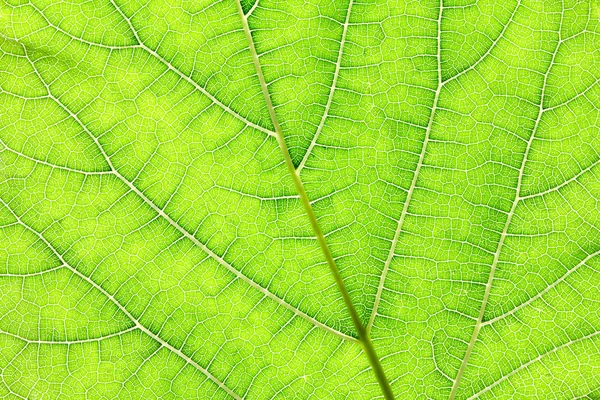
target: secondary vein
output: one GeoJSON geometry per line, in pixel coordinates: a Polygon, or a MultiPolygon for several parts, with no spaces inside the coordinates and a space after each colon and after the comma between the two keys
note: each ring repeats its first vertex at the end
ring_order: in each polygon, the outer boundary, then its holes
{"type": "Polygon", "coordinates": [[[21,217],[12,210],[4,200],[0,199],[0,204],[4,205],[18,222],[18,223],[38,237],[59,260],[65,266],[75,275],[89,284],[101,293],[123,313],[134,325],[138,329],[160,344],[160,346],[165,347],[201,372],[209,379],[236,400],[241,400],[241,397],[234,392],[205,368],[201,366],[179,349],[173,346],[145,326],[134,316],[112,295],[88,276],[82,273],[66,261],[61,253],[40,233],[22,221],[21,217]]]}
{"type": "Polygon", "coordinates": [[[130,18],[126,16],[119,6],[115,2],[114,0],[110,0],[111,3],[120,16],[124,19],[135,38],[138,43],[138,46],[160,62],[176,74],[210,99],[215,104],[231,115],[245,124],[270,136],[275,136],[272,131],[250,121],[220,101],[203,87],[201,86],[190,77],[182,72],[154,50],[144,44],[133,25],[130,18]]]}
{"type": "Polygon", "coordinates": [[[297,169],[297,174],[300,175],[301,171],[304,167],[306,162],[310,155],[315,145],[329,115],[329,111],[332,103],[334,94],[336,90],[337,82],[340,72],[343,53],[347,35],[351,11],[354,0],[350,0],[343,27],[340,45],[333,78],[326,106],[320,122],[316,132],[302,160],[297,169]]]}
{"type": "Polygon", "coordinates": [[[489,273],[482,302],[476,323],[471,338],[455,379],[449,396],[449,400],[454,400],[457,394],[461,379],[468,364],[470,356],[483,326],[483,321],[493,282],[495,273],[503,246],[508,233],[509,228],[516,209],[521,199],[521,190],[525,167],[538,128],[544,111],[545,91],[549,74],[559,49],[560,45],[560,38],[564,11],[564,7],[562,12],[558,30],[559,40],[555,48],[547,70],[544,75],[541,93],[538,113],[520,166],[514,200],[505,222],[489,273]]]}
{"type": "Polygon", "coordinates": [[[227,262],[226,260],[214,252],[208,247],[167,214],[164,210],[159,207],[131,182],[121,174],[113,164],[110,158],[98,140],[76,114],[74,113],[56,97],[52,94],[48,86],[42,78],[33,62],[26,56],[33,68],[35,73],[41,81],[46,87],[49,97],[75,121],[90,138],[95,144],[104,159],[107,163],[110,169],[109,173],[115,176],[143,201],[147,205],[185,237],[190,240],[218,263],[234,274],[240,279],[259,291],[296,315],[317,326],[345,340],[356,343],[356,339],[337,330],[323,323],[304,312],[257,283],[227,262]]]}
{"type": "Polygon", "coordinates": [[[407,215],[408,211],[421,169],[423,165],[438,103],[441,91],[443,87],[441,65],[441,22],[443,10],[443,0],[439,6],[438,22],[437,61],[438,81],[433,103],[419,159],[403,207],[386,261],[383,269],[370,318],[366,329],[370,331],[373,325],[381,299],[388,271],[395,253],[395,251],[404,222],[407,215]]]}

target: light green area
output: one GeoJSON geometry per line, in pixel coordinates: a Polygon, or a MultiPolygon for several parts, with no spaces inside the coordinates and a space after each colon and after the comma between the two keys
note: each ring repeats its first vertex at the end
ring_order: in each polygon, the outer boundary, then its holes
{"type": "Polygon", "coordinates": [[[596,0],[209,0],[192,2],[181,0],[0,0],[0,399],[228,399],[381,398],[381,391],[292,180],[276,137],[279,122],[292,160],[361,322],[366,327],[397,399],[599,399],[600,387],[600,3],[596,0]],[[265,99],[259,79],[262,75],[269,93],[265,99]],[[247,40],[245,20],[258,60],[247,40]]]}

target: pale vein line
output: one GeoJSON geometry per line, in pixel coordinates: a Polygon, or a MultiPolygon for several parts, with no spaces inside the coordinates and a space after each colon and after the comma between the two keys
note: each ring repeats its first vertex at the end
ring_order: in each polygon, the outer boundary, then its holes
{"type": "Polygon", "coordinates": [[[46,16],[43,12],[34,6],[33,8],[41,15],[49,26],[71,39],[85,44],[89,46],[107,47],[112,50],[127,49],[134,49],[138,48],[145,51],[164,65],[211,100],[215,104],[220,107],[226,112],[247,125],[270,136],[275,136],[275,132],[265,128],[250,121],[230,108],[219,100],[190,77],[186,75],[162,57],[156,52],[144,44],[140,39],[129,18],[126,17],[118,6],[111,0],[112,3],[116,10],[127,23],[138,43],[137,45],[116,47],[103,45],[96,43],[86,41],[63,30],[59,27],[53,24],[46,16]]]}
{"type": "MultiPolygon", "coordinates": [[[[13,391],[6,381],[5,377],[4,368],[1,372],[0,374],[0,378],[2,382],[10,394],[11,394],[18,398],[25,400],[31,400],[26,397],[13,391]]],[[[16,358],[16,357],[21,356],[20,355],[27,346],[25,345],[19,352],[11,361],[8,365],[9,367],[16,358]]]]}
{"type": "Polygon", "coordinates": [[[39,271],[30,273],[25,273],[21,274],[17,273],[0,273],[0,277],[21,278],[25,278],[44,275],[48,273],[56,271],[65,267],[66,266],[61,264],[57,266],[39,271]]]}
{"type": "Polygon", "coordinates": [[[544,191],[538,193],[534,193],[526,196],[521,196],[519,200],[524,200],[541,196],[557,191],[571,183],[575,181],[584,174],[592,169],[596,166],[600,164],[600,159],[598,159],[589,166],[583,169],[578,173],[571,178],[558,185],[544,191]]]}
{"type": "Polygon", "coordinates": [[[260,0],[256,0],[254,4],[249,11],[245,14],[246,18],[248,18],[254,11],[258,6],[260,0]]]}
{"type": "Polygon", "coordinates": [[[4,374],[0,374],[0,375],[5,386],[9,393],[17,397],[18,398],[25,400],[32,400],[25,397],[15,392],[9,387],[5,379],[4,378],[4,374]]]}
{"type": "Polygon", "coordinates": [[[468,345],[463,359],[458,371],[449,396],[449,400],[453,400],[456,396],[461,379],[468,364],[470,356],[477,340],[480,331],[483,325],[483,320],[488,300],[490,295],[496,269],[499,262],[501,251],[509,230],[510,225],[516,209],[520,201],[520,193],[526,164],[536,132],[538,128],[544,112],[544,103],[548,77],[555,61],[556,56],[560,47],[560,42],[564,10],[564,3],[558,29],[558,36],[559,40],[554,50],[548,67],[544,75],[540,97],[539,110],[529,139],[524,154],[519,171],[515,193],[515,197],[503,228],[489,273],[480,309],[471,339],[468,345]]]}
{"type": "Polygon", "coordinates": [[[299,175],[310,155],[312,150],[315,145],[328,117],[330,109],[336,89],[337,81],[340,73],[342,58],[348,30],[352,6],[354,0],[350,0],[349,4],[343,25],[343,28],[340,46],[338,53],[333,79],[324,112],[315,134],[301,162],[296,170],[299,175]]]}
{"type": "MultiPolygon", "coordinates": [[[[0,88],[0,94],[4,94],[10,96],[15,97],[19,99],[27,101],[31,101],[47,99],[47,96],[25,96],[21,94],[11,92],[4,89],[0,88]]],[[[19,56],[10,55],[17,59],[18,57],[19,56]]],[[[1,33],[0,34],[0,38],[4,39],[1,33]]]]}
{"type": "Polygon", "coordinates": [[[488,50],[474,63],[467,68],[459,72],[455,75],[447,79],[443,83],[445,84],[454,80],[466,73],[472,70],[491,54],[493,50],[504,36],[504,35],[514,18],[518,10],[521,5],[521,0],[518,0],[516,5],[511,15],[498,36],[492,43],[488,50]]]}
{"type": "Polygon", "coordinates": [[[557,109],[566,106],[575,101],[581,97],[583,97],[587,99],[590,103],[594,104],[595,103],[591,100],[587,98],[586,94],[593,89],[594,89],[597,84],[600,83],[600,78],[597,79],[586,88],[586,89],[567,100],[563,102],[550,107],[545,108],[545,111],[548,111],[557,109]]]}
{"type": "Polygon", "coordinates": [[[598,331],[580,338],[572,340],[557,347],[545,353],[540,355],[517,368],[485,388],[469,398],[468,400],[474,399],[478,397],[482,394],[490,390],[513,375],[535,363],[548,356],[572,345],[592,338],[600,334],[600,331],[598,331]]]}
{"type": "Polygon", "coordinates": [[[131,327],[127,329],[102,336],[94,338],[82,339],[60,341],[42,340],[38,340],[30,339],[8,332],[0,331],[0,333],[14,338],[27,343],[28,344],[37,344],[60,345],[70,345],[83,343],[98,342],[107,339],[123,335],[132,331],[139,329],[136,325],[131,327]]]}
{"type": "MultiPolygon", "coordinates": [[[[49,162],[32,157],[11,148],[5,143],[0,139],[0,143],[5,147],[0,148],[0,150],[4,150],[26,159],[35,163],[41,164],[58,170],[63,170],[69,172],[86,175],[110,175],[114,172],[110,171],[89,171],[79,170],[74,168],[53,164],[49,162]]],[[[48,95],[44,98],[50,98],[48,95]]]]}
{"type": "Polygon", "coordinates": [[[107,292],[104,288],[69,264],[58,251],[44,236],[28,225],[14,212],[4,200],[0,198],[0,203],[4,205],[18,222],[25,228],[30,231],[40,239],[65,266],[74,274],[89,284],[101,293],[132,321],[137,329],[139,329],[157,342],[162,346],[168,349],[201,372],[222,389],[237,400],[241,400],[241,398],[213,375],[180,350],[176,348],[167,342],[140,323],[113,295],[107,292]]]}
{"type": "Polygon", "coordinates": [[[332,328],[307,314],[280,298],[239,271],[201,242],[150,200],[136,187],[119,173],[118,171],[114,170],[115,175],[157,213],[163,218],[172,226],[221,265],[226,268],[237,277],[262,293],[267,297],[273,300],[296,315],[321,328],[341,338],[355,343],[356,339],[332,328]]]}
{"type": "Polygon", "coordinates": [[[272,131],[254,123],[237,113],[228,106],[221,102],[215,97],[189,77],[179,70],[153,50],[140,42],[140,46],[150,54],[187,82],[191,84],[199,91],[209,98],[212,101],[234,117],[245,123],[247,125],[270,136],[275,137],[275,133],[272,131]]]}
{"type": "Polygon", "coordinates": [[[23,399],[28,400],[26,397],[22,396],[19,394],[14,392],[10,387],[6,381],[5,378],[6,373],[4,372],[10,367],[11,367],[15,360],[20,357],[23,352],[28,348],[28,344],[24,344],[19,351],[10,358],[4,367],[0,369],[0,378],[10,393],[12,393],[16,396],[23,399]]]}
{"type": "Polygon", "coordinates": [[[126,22],[141,48],[146,51],[155,58],[172,71],[210,99],[214,103],[220,107],[235,118],[243,122],[247,125],[253,128],[269,135],[275,137],[275,132],[265,128],[250,121],[245,118],[220,101],[191,78],[183,73],[169,62],[152,49],[146,46],[140,38],[130,19],[125,15],[117,4],[112,0],[110,0],[113,6],[126,22]]]}
{"type": "Polygon", "coordinates": [[[114,2],[115,1],[111,0],[111,2],[117,11],[130,27],[131,31],[138,43],[137,45],[116,47],[102,45],[97,43],[89,42],[72,35],[50,22],[42,11],[35,7],[34,8],[44,19],[49,26],[73,40],[83,43],[89,46],[107,47],[112,50],[119,49],[134,49],[138,48],[148,53],[184,80],[211,100],[215,104],[234,117],[247,125],[270,136],[276,137],[274,132],[250,121],[220,101],[214,96],[190,77],[186,75],[162,57],[155,51],[145,45],[139,37],[131,22],[114,2]]]}
{"type": "Polygon", "coordinates": [[[484,326],[492,324],[499,320],[503,319],[513,314],[532,303],[537,299],[541,298],[545,294],[562,282],[566,280],[569,276],[575,272],[581,267],[586,264],[589,260],[599,255],[600,255],[600,250],[589,255],[568,271],[558,279],[537,294],[521,304],[509,311],[489,320],[482,323],[482,326],[484,326]]]}
{"type": "Polygon", "coordinates": [[[248,193],[232,188],[215,184],[213,184],[213,187],[232,193],[234,193],[242,197],[246,197],[251,198],[258,200],[262,202],[276,201],[280,200],[299,199],[299,195],[287,195],[267,197],[263,197],[259,195],[248,193]]]}
{"type": "MultiPolygon", "coordinates": [[[[156,354],[160,352],[161,348],[159,345],[153,352],[143,359],[134,371],[130,373],[128,377],[121,383],[121,388],[116,398],[121,398],[121,394],[128,382],[130,382],[133,377],[136,377],[139,372],[156,354]]],[[[177,374],[171,378],[171,382],[175,382],[177,374]]]]}
{"type": "Polygon", "coordinates": [[[256,72],[271,119],[277,135],[277,141],[283,157],[295,187],[300,197],[307,216],[339,291],[358,335],[359,341],[368,359],[379,385],[386,400],[393,400],[394,396],[389,382],[383,369],[380,359],[377,355],[369,334],[364,326],[347,289],[320,226],[301,178],[297,172],[288,149],[282,129],[279,123],[262,69],[248,20],[243,11],[241,0],[236,0],[237,8],[252,57],[256,72]]]}
{"type": "Polygon", "coordinates": [[[384,265],[374,303],[372,311],[367,326],[367,330],[370,331],[374,323],[391,263],[394,257],[395,251],[405,219],[408,214],[408,208],[415,190],[420,171],[423,165],[438,103],[443,86],[442,80],[441,59],[441,24],[444,5],[442,0],[440,3],[437,22],[438,26],[437,47],[437,68],[438,82],[429,118],[419,158],[401,213],[388,255],[384,265]]]}
{"type": "Polygon", "coordinates": [[[139,45],[127,45],[115,46],[89,41],[79,37],[75,36],[67,31],[52,23],[46,16],[43,10],[38,7],[31,1],[22,5],[16,6],[16,8],[27,6],[32,8],[45,20],[49,27],[63,34],[69,38],[78,42],[84,43],[89,46],[97,47],[110,50],[117,50],[132,49],[139,48],[139,45]]]}
{"type": "Polygon", "coordinates": [[[113,174],[160,216],[187,238],[209,255],[216,261],[242,280],[296,315],[317,326],[343,339],[353,342],[357,342],[357,339],[343,333],[321,322],[295,307],[260,285],[239,271],[215,253],[193,235],[175,221],[160,208],[156,205],[118,171],[114,166],[110,158],[98,140],[81,120],[57,98],[51,93],[49,87],[47,86],[38,72],[34,64],[30,61],[35,71],[42,83],[46,86],[49,97],[53,99],[62,109],[70,115],[89,136],[94,142],[111,169],[113,174]]]}

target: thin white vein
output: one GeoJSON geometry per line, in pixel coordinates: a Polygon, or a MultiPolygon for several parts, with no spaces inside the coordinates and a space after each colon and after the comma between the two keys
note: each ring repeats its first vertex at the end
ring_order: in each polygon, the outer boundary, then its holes
{"type": "Polygon", "coordinates": [[[107,48],[112,50],[129,49],[134,49],[138,48],[147,52],[172,71],[184,80],[206,96],[215,104],[222,108],[225,111],[248,126],[274,137],[275,133],[267,129],[248,120],[217,99],[209,92],[188,76],[184,74],[170,63],[153,50],[144,44],[128,18],[124,15],[118,6],[111,0],[111,2],[119,14],[127,23],[138,44],[129,46],[109,46],[87,41],[72,35],[53,24],[47,18],[43,12],[34,6],[34,9],[39,13],[49,26],[73,40],[92,46],[107,48]]]}
{"type": "Polygon", "coordinates": [[[395,254],[396,249],[405,219],[409,215],[408,211],[417,183],[421,168],[423,166],[429,140],[441,91],[443,87],[441,69],[441,25],[444,6],[442,0],[440,3],[437,22],[438,29],[437,44],[437,66],[438,82],[433,103],[425,133],[421,151],[417,165],[400,215],[389,252],[382,271],[372,311],[367,326],[367,331],[371,330],[375,320],[390,266],[395,254]]]}
{"type": "Polygon", "coordinates": [[[150,200],[136,187],[115,170],[115,175],[124,183],[148,205],[172,226],[221,265],[227,269],[237,277],[262,293],[296,315],[321,328],[341,338],[349,341],[356,342],[356,339],[332,328],[319,321],[283,300],[239,271],[201,242],[150,200]]]}
{"type": "Polygon", "coordinates": [[[1,377],[2,375],[2,380],[5,386],[9,393],[20,399],[27,400],[31,400],[15,392],[9,387],[4,378],[3,374],[0,374],[1,377]]]}
{"type": "Polygon", "coordinates": [[[213,184],[213,187],[222,190],[239,195],[243,197],[253,198],[262,202],[285,200],[294,199],[299,199],[299,195],[284,195],[280,196],[264,197],[259,195],[248,193],[228,187],[216,184],[213,184]]]}
{"type": "Polygon", "coordinates": [[[433,361],[435,370],[436,371],[444,378],[450,382],[452,382],[453,381],[451,377],[450,377],[438,366],[435,351],[435,344],[433,340],[430,342],[431,350],[431,357],[433,361]]]}
{"type": "Polygon", "coordinates": [[[77,344],[94,342],[98,342],[107,339],[120,336],[138,329],[137,325],[117,332],[98,337],[84,339],[74,340],[55,341],[49,340],[36,340],[30,339],[8,332],[0,331],[0,333],[14,338],[27,343],[28,344],[36,344],[59,345],[70,345],[77,344]]]}
{"type": "MultiPolygon", "coordinates": [[[[56,271],[65,267],[65,265],[58,265],[58,266],[46,269],[39,271],[28,273],[0,273],[0,277],[20,278],[24,278],[36,276],[39,276],[56,271]]],[[[20,225],[17,221],[16,225],[20,225]]]]}
{"type": "Polygon", "coordinates": [[[6,388],[9,392],[9,393],[13,394],[17,397],[23,399],[28,400],[27,398],[13,391],[7,383],[5,378],[7,375],[5,372],[22,353],[27,349],[28,345],[26,344],[21,347],[21,349],[9,359],[5,360],[7,361],[3,368],[0,369],[0,378],[2,382],[6,388]]]}
{"type": "Polygon", "coordinates": [[[600,334],[600,331],[599,331],[565,343],[551,350],[536,357],[507,374],[502,377],[498,380],[472,396],[467,399],[470,400],[477,398],[483,394],[483,393],[487,392],[512,376],[524,369],[548,356],[557,352],[572,345],[586,340],[591,339],[600,334]]]}
{"type": "Polygon", "coordinates": [[[39,238],[65,266],[74,274],[89,284],[101,293],[133,322],[136,328],[139,329],[157,342],[162,346],[168,349],[201,372],[205,375],[218,386],[230,395],[236,399],[241,400],[241,398],[213,375],[206,369],[201,366],[184,353],[167,342],[140,323],[138,319],[133,316],[113,295],[108,292],[89,277],[85,275],[69,264],[50,242],[41,234],[21,220],[20,216],[15,213],[4,200],[0,199],[0,203],[5,206],[13,216],[23,227],[31,232],[39,238]]]}
{"type": "MultiPolygon", "coordinates": [[[[86,175],[110,175],[114,173],[111,171],[86,171],[64,166],[53,164],[46,161],[35,158],[18,151],[11,148],[5,143],[0,139],[0,142],[4,147],[0,149],[1,150],[7,151],[21,157],[38,164],[44,165],[52,168],[69,172],[86,175]]],[[[46,98],[50,98],[47,95],[46,98]]]]}
{"type": "Polygon", "coordinates": [[[459,385],[464,372],[468,364],[471,353],[474,348],[478,338],[479,333],[483,325],[483,319],[493,283],[495,273],[509,228],[516,209],[520,201],[520,194],[525,168],[534,139],[541,120],[544,113],[544,103],[548,77],[555,61],[556,56],[560,47],[560,42],[564,10],[564,6],[558,28],[558,36],[559,40],[555,47],[548,67],[544,75],[540,97],[539,108],[531,134],[526,147],[519,171],[514,199],[503,228],[490,270],[477,320],[472,335],[461,364],[459,368],[450,393],[449,400],[453,400],[457,394],[459,385]]]}
{"type": "Polygon", "coordinates": [[[342,60],[349,24],[352,6],[354,0],[350,0],[344,22],[340,45],[337,58],[332,82],[328,98],[323,115],[311,142],[302,160],[297,169],[297,173],[300,174],[315,145],[328,117],[333,98],[336,91],[337,82],[340,72],[342,60]]]}
{"type": "MultiPolygon", "coordinates": [[[[14,361],[18,359],[23,352],[28,348],[28,344],[24,344],[19,351],[14,354],[11,358],[6,360],[7,361],[3,368],[0,369],[0,378],[5,385],[11,393],[14,393],[10,388],[7,383],[5,379],[6,375],[4,371],[12,365],[14,361]]],[[[15,395],[16,395],[24,399],[26,399],[26,398],[22,396],[15,393],[15,395]]]]}
{"type": "Polygon", "coordinates": [[[472,64],[467,68],[459,72],[453,76],[447,79],[443,83],[444,85],[454,80],[477,67],[482,61],[486,59],[488,55],[490,55],[493,50],[504,36],[504,35],[514,18],[521,4],[521,0],[518,0],[517,4],[514,9],[507,23],[503,27],[500,33],[488,49],[476,62],[472,64]]]}
{"type": "MultiPolygon", "coordinates": [[[[107,45],[100,43],[89,41],[79,37],[75,36],[56,25],[51,22],[46,16],[43,10],[39,8],[32,2],[27,2],[25,5],[34,9],[45,21],[51,28],[63,34],[69,38],[78,42],[80,42],[90,46],[102,48],[110,50],[135,49],[141,47],[138,45],[125,45],[117,46],[107,45]]],[[[18,6],[14,8],[18,8],[18,6]]]]}
{"type": "Polygon", "coordinates": [[[92,139],[105,160],[109,166],[113,174],[160,216],[165,219],[168,223],[205,252],[221,265],[245,282],[282,306],[291,311],[296,315],[317,326],[343,339],[353,342],[357,342],[357,339],[343,333],[321,322],[295,307],[260,285],[239,271],[210,249],[174,220],[153,202],[131,182],[118,172],[112,163],[110,158],[98,140],[76,114],[75,114],[61,102],[58,98],[54,97],[38,72],[34,64],[30,61],[34,71],[40,80],[46,87],[49,97],[53,99],[59,106],[73,118],[88,136],[92,139]]]}
{"type": "Polygon", "coordinates": [[[600,255],[600,250],[590,254],[572,268],[568,270],[565,274],[541,291],[516,307],[507,312],[487,321],[483,322],[482,326],[490,325],[509,316],[514,314],[518,311],[526,307],[532,303],[536,300],[540,298],[550,291],[562,282],[564,282],[570,275],[574,273],[580,268],[593,258],[600,255]]]}
{"type": "Polygon", "coordinates": [[[10,394],[11,394],[18,398],[25,400],[29,400],[28,398],[17,393],[13,391],[6,381],[5,376],[4,370],[9,366],[10,366],[15,359],[27,348],[27,345],[26,345],[11,359],[10,363],[8,363],[6,367],[1,370],[0,371],[0,378],[2,382],[10,394]]]}
{"type": "Polygon", "coordinates": [[[184,74],[170,63],[153,50],[141,43],[141,47],[154,57],[187,82],[194,86],[195,88],[206,96],[213,102],[223,109],[232,116],[240,120],[247,125],[270,136],[274,137],[277,135],[272,131],[254,123],[248,120],[234,111],[228,106],[221,102],[215,97],[188,76],[184,74]]]}
{"type": "Polygon", "coordinates": [[[586,98],[590,103],[594,104],[594,101],[588,98],[587,98],[586,94],[590,91],[596,87],[596,85],[600,83],[600,78],[598,78],[592,83],[584,90],[574,96],[563,102],[550,107],[545,108],[545,111],[549,111],[557,109],[568,105],[574,102],[578,99],[582,97],[586,98]]]}
{"type": "Polygon", "coordinates": [[[250,9],[245,15],[246,18],[248,18],[255,10],[258,7],[260,0],[256,0],[254,4],[250,9]]]}
{"type": "MultiPolygon", "coordinates": [[[[121,389],[117,398],[121,398],[120,394],[124,390],[126,385],[132,378],[136,377],[139,372],[154,356],[160,352],[161,348],[159,345],[151,354],[150,354],[146,357],[144,359],[130,375],[128,378],[123,381],[121,389]]],[[[173,376],[172,381],[172,382],[176,380],[175,376],[174,378],[173,376]]]]}
{"type": "Polygon", "coordinates": [[[331,251],[324,236],[300,176],[297,172],[289,152],[282,129],[279,123],[262,69],[248,20],[244,15],[241,0],[237,0],[236,5],[246,37],[256,71],[270,116],[277,135],[278,144],[295,187],[301,199],[305,211],[334,280],[351,318],[361,345],[367,357],[385,398],[389,400],[393,400],[394,396],[368,333],[365,328],[349,294],[331,251]]]}
{"type": "Polygon", "coordinates": [[[269,135],[275,137],[275,132],[265,128],[250,121],[230,108],[230,107],[220,101],[204,88],[187,75],[183,73],[169,62],[152,49],[146,46],[141,39],[137,31],[134,27],[130,19],[123,13],[118,5],[112,0],[110,0],[112,5],[126,22],[128,24],[129,28],[139,44],[140,47],[159,61],[164,65],[207,97],[213,102],[235,118],[241,121],[245,124],[253,128],[269,135]]]}
{"type": "Polygon", "coordinates": [[[594,168],[595,166],[600,165],[600,159],[598,159],[589,166],[583,169],[578,173],[571,178],[565,181],[558,185],[544,191],[537,193],[531,194],[526,196],[522,196],[518,199],[523,200],[543,196],[550,193],[557,191],[575,181],[580,177],[586,173],[594,168]]]}

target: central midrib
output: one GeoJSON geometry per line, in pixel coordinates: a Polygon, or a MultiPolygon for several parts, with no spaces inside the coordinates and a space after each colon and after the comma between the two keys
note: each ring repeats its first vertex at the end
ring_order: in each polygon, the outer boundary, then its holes
{"type": "Polygon", "coordinates": [[[240,0],[236,0],[236,4],[243,27],[264,98],[275,130],[277,141],[295,186],[325,258],[350,315],[358,335],[360,343],[368,358],[384,396],[388,400],[394,399],[390,384],[386,377],[369,335],[360,318],[342,278],[319,224],[301,179],[292,160],[273,106],[248,23],[247,17],[244,13],[240,0]]]}

